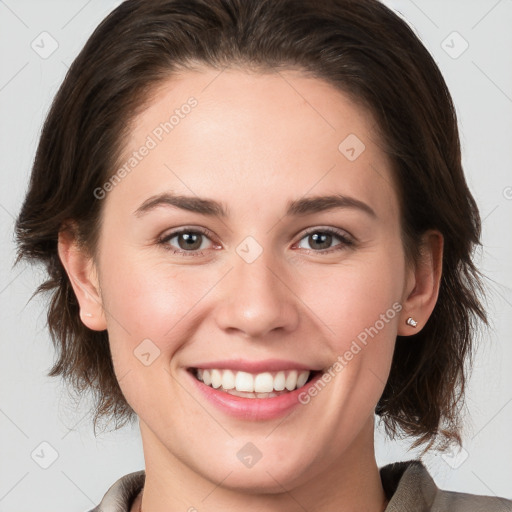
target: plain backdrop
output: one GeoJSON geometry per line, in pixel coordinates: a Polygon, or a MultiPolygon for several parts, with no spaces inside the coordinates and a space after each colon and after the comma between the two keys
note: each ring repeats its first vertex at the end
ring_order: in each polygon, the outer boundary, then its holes
{"type": "MultiPolygon", "coordinates": [[[[0,320],[1,349],[0,394],[0,512],[65,512],[89,510],[99,502],[108,487],[122,475],[145,467],[137,425],[94,437],[86,401],[79,408],[69,401],[59,381],[46,376],[54,356],[46,325],[45,299],[40,297],[28,300],[43,277],[42,270],[22,264],[13,268],[15,253],[13,226],[23,200],[42,122],[67,69],[97,24],[120,2],[112,0],[0,0],[0,320]]],[[[467,396],[469,414],[465,422],[464,451],[450,454],[431,453],[423,459],[440,488],[512,498],[512,292],[512,170],[512,0],[387,0],[387,4],[409,22],[437,61],[452,93],[459,117],[465,170],[469,186],[478,203],[483,221],[483,249],[477,255],[478,266],[487,276],[491,330],[485,334],[477,354],[467,396]]],[[[378,428],[376,433],[378,465],[416,457],[417,452],[408,451],[408,442],[389,442],[378,428]]]]}

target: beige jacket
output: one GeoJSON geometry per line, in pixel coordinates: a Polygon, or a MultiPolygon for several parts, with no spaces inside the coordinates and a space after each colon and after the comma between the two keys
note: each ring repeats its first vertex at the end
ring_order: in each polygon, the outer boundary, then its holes
{"type": "MultiPolygon", "coordinates": [[[[423,464],[419,461],[408,461],[387,465],[380,469],[381,480],[389,502],[385,512],[512,512],[512,500],[497,497],[483,496],[439,490],[423,464]]],[[[133,501],[144,485],[145,471],[138,471],[124,476],[114,483],[107,492],[99,505],[89,512],[129,512],[133,501]]]]}

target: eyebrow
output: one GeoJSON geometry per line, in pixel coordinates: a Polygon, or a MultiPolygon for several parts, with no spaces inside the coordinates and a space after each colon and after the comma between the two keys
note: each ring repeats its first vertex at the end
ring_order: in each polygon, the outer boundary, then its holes
{"type": "MultiPolygon", "coordinates": [[[[139,217],[161,206],[170,206],[208,216],[224,218],[228,218],[228,209],[223,203],[208,199],[191,196],[177,195],[170,193],[164,193],[150,197],[133,213],[139,217]]],[[[356,209],[361,211],[374,218],[378,218],[376,212],[367,204],[353,197],[340,194],[323,196],[315,196],[302,198],[288,202],[285,216],[299,216],[321,212],[339,208],[356,209]]]]}

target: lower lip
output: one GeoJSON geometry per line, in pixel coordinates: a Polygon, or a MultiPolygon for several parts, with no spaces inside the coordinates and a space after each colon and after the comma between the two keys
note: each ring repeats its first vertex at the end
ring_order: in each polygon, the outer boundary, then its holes
{"type": "Polygon", "coordinates": [[[299,400],[299,395],[307,392],[309,387],[313,386],[321,377],[321,372],[305,385],[300,388],[278,396],[270,398],[247,398],[235,396],[208,386],[194,377],[189,370],[187,373],[194,383],[197,388],[209,402],[226,414],[239,418],[252,421],[278,418],[290,412],[293,408],[303,405],[299,400]]]}

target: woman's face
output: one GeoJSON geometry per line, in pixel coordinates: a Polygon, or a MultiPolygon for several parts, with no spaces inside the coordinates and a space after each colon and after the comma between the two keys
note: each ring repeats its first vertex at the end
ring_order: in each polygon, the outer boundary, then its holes
{"type": "Polygon", "coordinates": [[[322,81],[290,71],[272,74],[255,74],[239,70],[188,72],[168,81],[136,119],[116,179],[95,195],[104,199],[97,263],[98,278],[116,374],[126,399],[139,416],[147,463],[178,465],[223,486],[273,492],[335,471],[341,460],[355,460],[362,450],[373,447],[373,413],[388,376],[395,340],[405,319],[402,304],[415,284],[406,267],[400,233],[398,201],[388,160],[379,147],[372,117],[340,91],[322,81]]]}

